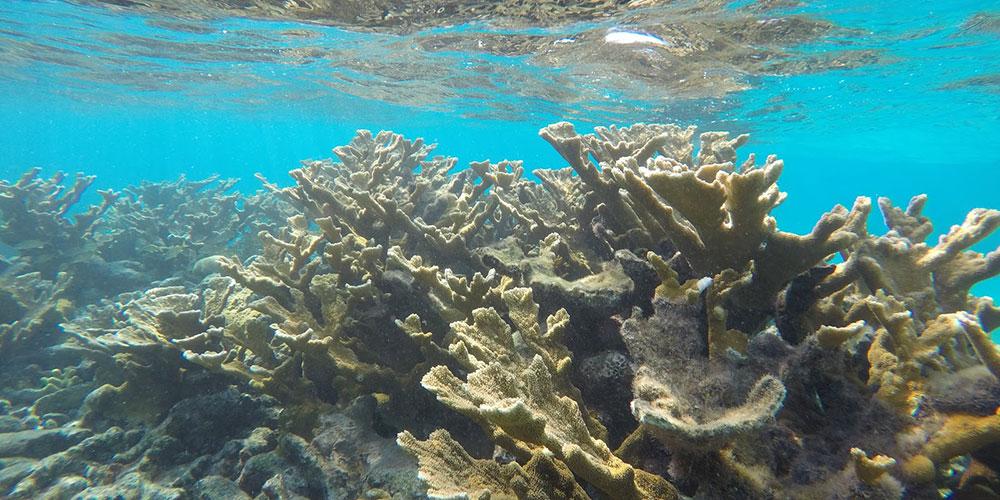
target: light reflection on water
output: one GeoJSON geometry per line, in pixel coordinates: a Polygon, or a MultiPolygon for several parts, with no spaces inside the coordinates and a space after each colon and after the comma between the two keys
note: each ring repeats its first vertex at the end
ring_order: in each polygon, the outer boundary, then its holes
{"type": "MultiPolygon", "coordinates": [[[[364,98],[429,109],[462,109],[466,114],[501,112],[503,117],[518,118],[541,111],[554,115],[585,114],[608,107],[615,116],[633,116],[637,107],[665,110],[689,100],[718,99],[750,87],[754,78],[879,64],[879,50],[862,50],[839,42],[855,30],[813,17],[703,3],[696,8],[685,4],[622,10],[606,18],[549,16],[561,23],[471,22],[451,25],[452,19],[422,19],[417,27],[401,33],[386,29],[375,31],[363,24],[334,26],[236,18],[172,18],[144,9],[132,10],[74,6],[59,2],[28,2],[17,0],[1,8],[4,80],[65,83],[60,90],[76,98],[98,99],[108,96],[160,103],[203,95],[211,105],[242,104],[261,99],[303,100],[322,90],[332,99],[364,98]],[[825,49],[818,57],[798,48],[809,42],[825,49]],[[609,43],[609,33],[634,38],[630,44],[609,43]],[[517,100],[513,113],[493,104],[517,100]]],[[[233,15],[233,11],[209,9],[206,2],[193,1],[187,11],[233,15]]],[[[259,18],[261,13],[249,7],[245,13],[259,18]]]]}
{"type": "Polygon", "coordinates": [[[346,19],[263,8],[251,0],[245,10],[222,9],[208,0],[158,2],[160,12],[136,3],[124,8],[107,2],[11,1],[0,7],[0,127],[18,132],[0,137],[0,169],[7,178],[33,164],[97,173],[105,185],[120,185],[143,178],[174,178],[179,168],[248,178],[256,170],[277,179],[300,158],[328,156],[329,147],[347,141],[355,128],[388,128],[441,143],[440,153],[459,156],[463,162],[486,158],[522,158],[530,168],[562,166],[535,131],[554,120],[574,120],[579,126],[646,121],[694,123],[702,128],[754,133],[748,149],[761,154],[777,152],[788,161],[781,187],[791,195],[778,214],[783,227],[804,232],[833,203],[849,204],[855,195],[890,195],[898,204],[921,191],[931,195],[927,211],[941,232],[975,206],[996,206],[996,176],[983,174],[1000,167],[1000,148],[988,146],[1000,137],[1000,17],[976,2],[951,2],[945,9],[932,2],[910,2],[906,8],[866,3],[710,2],[645,3],[599,11],[515,12],[497,3],[482,3],[478,11],[418,7],[346,19]]]}

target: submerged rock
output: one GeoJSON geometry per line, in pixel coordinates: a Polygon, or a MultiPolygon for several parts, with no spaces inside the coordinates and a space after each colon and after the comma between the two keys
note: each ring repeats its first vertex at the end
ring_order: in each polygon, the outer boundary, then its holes
{"type": "Polygon", "coordinates": [[[89,430],[78,429],[32,429],[0,434],[0,458],[11,457],[42,458],[64,450],[78,443],[92,434],[89,430]]]}
{"type": "Polygon", "coordinates": [[[193,498],[199,500],[222,500],[231,499],[236,500],[253,498],[249,494],[241,489],[235,482],[221,476],[213,475],[202,478],[192,486],[190,493],[193,498]]]}

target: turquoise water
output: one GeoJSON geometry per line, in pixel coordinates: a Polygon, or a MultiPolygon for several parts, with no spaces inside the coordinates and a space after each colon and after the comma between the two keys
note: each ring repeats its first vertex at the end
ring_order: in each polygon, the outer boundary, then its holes
{"type": "MultiPolygon", "coordinates": [[[[92,171],[110,185],[201,171],[246,177],[252,170],[278,174],[304,157],[325,157],[332,145],[344,143],[356,128],[385,128],[443,143],[441,151],[468,160],[517,156],[534,168],[558,166],[559,158],[534,135],[542,125],[568,118],[581,125],[651,121],[672,121],[753,133],[750,150],[787,158],[783,187],[792,194],[786,211],[810,216],[836,202],[847,203],[856,194],[884,194],[900,200],[922,190],[931,196],[930,212],[939,226],[955,220],[970,207],[991,205],[998,184],[984,175],[1000,165],[1000,104],[998,21],[987,2],[912,2],[905,9],[848,2],[818,3],[768,14],[807,14],[853,31],[790,46],[796,60],[819,58],[832,51],[870,51],[872,62],[856,68],[791,74],[743,75],[750,89],[715,98],[645,100],[594,96],[592,90],[567,102],[547,100],[547,88],[503,89],[531,77],[544,79],[561,70],[536,66],[525,57],[453,52],[424,55],[430,76],[399,89],[415,96],[384,102],[351,91],[337,59],[377,58],[392,47],[407,47],[432,33],[466,33],[489,28],[475,25],[432,29],[408,35],[369,34],[305,24],[314,35],[301,41],[279,33],[304,26],[285,22],[231,19],[155,23],[157,18],[61,2],[13,0],[0,7],[3,66],[0,83],[2,171],[6,176],[29,165],[92,171]],[[468,89],[455,89],[444,77],[470,80],[468,89]],[[304,47],[317,53],[299,60],[288,52],[304,47]],[[434,81],[438,63],[452,73],[434,81]],[[476,76],[490,84],[477,90],[476,76]],[[505,71],[519,76],[505,83],[505,71]],[[490,65],[485,78],[478,65],[490,65]]],[[[579,24],[543,30],[570,35],[593,27],[579,24]]],[[[624,44],[620,51],[645,50],[624,44]]]]}
{"type": "MultiPolygon", "coordinates": [[[[747,45],[777,62],[754,72],[728,62],[707,60],[694,73],[727,75],[729,91],[674,89],[669,72],[638,85],[615,78],[617,58],[657,50],[654,44],[604,45],[595,70],[580,61],[520,53],[496,55],[465,42],[497,35],[565,40],[628,29],[644,34],[642,16],[541,27],[495,26],[483,21],[419,29],[408,33],[381,33],[315,24],[262,19],[178,17],[67,2],[13,0],[0,7],[0,175],[9,179],[30,166],[97,174],[99,187],[120,187],[140,181],[217,173],[251,181],[255,171],[279,180],[302,159],[328,157],[331,146],[347,143],[357,128],[387,129],[440,144],[437,153],[458,157],[461,163],[485,159],[523,159],[528,169],[562,167],[562,159],[535,133],[549,123],[570,119],[582,130],[594,125],[667,122],[752,134],[744,153],[779,154],[787,163],[779,186],[791,195],[776,213],[782,229],[805,233],[821,214],[837,203],[850,205],[855,196],[888,196],[899,205],[920,192],[930,195],[926,211],[939,233],[962,221],[970,208],[997,206],[1000,162],[1000,20],[995,2],[910,2],[905,10],[883,2],[814,2],[762,12],[753,2],[734,2],[696,12],[692,17],[749,19],[752,24],[799,17],[833,27],[811,38],[780,30],[765,43],[747,45]],[[466,40],[449,46],[436,40],[466,40]]],[[[993,279],[975,289],[980,294],[1000,296],[1000,285],[993,279]]],[[[976,247],[983,252],[997,247],[997,235],[976,247]]],[[[876,215],[871,222],[873,230],[884,228],[876,215]]]]}
{"type": "MultiPolygon", "coordinates": [[[[783,10],[780,14],[808,14],[855,31],[850,38],[834,36],[794,46],[795,58],[823,57],[827,51],[872,51],[874,62],[857,68],[800,74],[745,75],[751,88],[717,98],[641,100],[583,98],[580,102],[554,102],[518,89],[499,89],[501,100],[483,103],[473,88],[460,92],[431,78],[413,85],[414,102],[385,102],[353,94],[343,81],[335,82],[337,56],[292,61],[283,52],[302,47],[346,51],[346,58],[377,57],[391,45],[407,46],[428,33],[389,35],[351,33],[342,29],[308,25],[316,38],[287,40],[276,34],[301,26],[282,22],[229,19],[191,22],[191,33],[163,27],[143,16],[57,2],[15,0],[0,7],[4,63],[0,83],[2,171],[7,176],[30,165],[94,172],[109,186],[203,171],[246,177],[253,171],[279,174],[305,157],[325,157],[332,145],[344,143],[357,128],[390,129],[445,145],[438,151],[468,160],[522,157],[531,168],[558,166],[560,160],[534,133],[542,126],[565,118],[586,124],[673,121],[753,133],[750,151],[780,154],[789,166],[781,184],[791,194],[781,220],[796,230],[834,203],[849,203],[855,194],[887,195],[900,202],[919,191],[930,194],[929,214],[939,227],[959,220],[969,207],[991,205],[999,183],[983,175],[1000,165],[998,84],[1000,42],[996,16],[976,24],[976,14],[992,15],[984,2],[914,2],[905,9],[840,2],[783,10]]],[[[488,57],[492,80],[484,92],[491,95],[507,70],[543,79],[556,70],[537,67],[523,57],[488,57]]],[[[428,63],[451,66],[452,78],[477,77],[480,71],[459,69],[468,58],[485,65],[482,55],[453,52],[428,56],[428,63]]],[[[460,26],[435,30],[450,33],[480,30],[481,26],[460,26]]],[[[576,25],[551,31],[583,32],[591,27],[576,25]]]]}
{"type": "MultiPolygon", "coordinates": [[[[753,16],[754,22],[799,15],[837,27],[816,39],[771,40],[786,52],[776,68],[753,73],[709,60],[702,71],[728,73],[740,88],[718,95],[701,95],[654,88],[626,88],[625,83],[574,69],[572,63],[557,67],[527,55],[496,55],[467,49],[425,50],[428,39],[493,35],[571,37],[584,33],[631,29],[641,33],[642,22],[581,22],[555,27],[498,27],[482,22],[427,28],[406,34],[361,32],[318,24],[242,18],[192,19],[54,1],[13,0],[0,5],[0,177],[13,178],[30,165],[98,175],[97,187],[118,188],[144,180],[172,179],[182,172],[193,179],[214,173],[244,179],[245,189],[257,189],[252,174],[259,172],[280,183],[301,159],[329,157],[331,146],[347,143],[357,128],[386,129],[439,144],[436,153],[459,157],[460,161],[523,159],[528,169],[562,167],[564,162],[536,133],[546,124],[569,119],[581,130],[610,123],[665,122],[696,125],[701,129],[751,133],[751,142],[741,151],[779,155],[787,163],[779,186],[790,195],[776,213],[781,229],[802,233],[835,204],[850,205],[855,196],[888,196],[899,205],[920,192],[930,195],[926,213],[939,234],[963,220],[970,208],[997,206],[1000,162],[1000,20],[988,2],[914,2],[904,10],[885,3],[844,2],[814,3],[756,14],[752,2],[733,2],[718,9],[725,16],[753,16]]],[[[977,294],[1000,296],[1000,283],[994,279],[976,286],[977,294]]],[[[647,45],[614,46],[611,55],[654,50],[647,45]]],[[[996,248],[1000,239],[997,234],[975,247],[982,252],[996,248]]],[[[884,227],[876,215],[869,221],[874,232],[884,227]]]]}
{"type": "MultiPolygon", "coordinates": [[[[847,251],[859,267],[819,267],[822,257],[780,254],[782,249],[814,250],[770,235],[732,213],[701,228],[683,189],[716,195],[665,156],[676,148],[658,129],[660,175],[619,163],[613,183],[586,179],[586,164],[543,188],[471,162],[522,160],[532,182],[567,163],[538,132],[554,122],[571,121],[580,135],[607,124],[666,123],[751,135],[737,157],[776,155],[786,161],[778,186],[789,196],[773,213],[781,230],[805,235],[834,206],[886,195],[899,207],[925,193],[933,243],[975,208],[1000,209],[1000,2],[723,1],[175,0],[4,0],[0,13],[0,498],[478,498],[479,488],[530,498],[995,498],[1000,492],[1000,364],[1000,313],[966,296],[952,264],[988,265],[966,252],[930,273],[899,277],[917,265],[905,251],[923,226],[909,218],[890,237],[876,207],[868,220],[869,239],[847,251]],[[366,143],[360,129],[387,130],[438,145],[432,154],[459,158],[448,176],[401,140],[366,143]],[[377,160],[305,163],[350,142],[360,152],[392,151],[377,160]],[[57,170],[97,176],[78,204],[69,177],[48,180],[57,170]],[[664,223],[642,200],[667,200],[677,218],[664,223]],[[751,261],[767,271],[735,281],[726,271],[751,261]],[[218,175],[239,183],[160,183],[218,175]]],[[[754,192],[763,205],[776,193],[732,181],[726,194],[754,192]]],[[[975,284],[971,294],[1000,298],[1000,277],[975,284]]],[[[1000,229],[972,249],[1000,258],[1000,229]]],[[[719,179],[761,179],[760,170],[721,175],[710,165],[700,170],[719,179]]],[[[861,229],[850,225],[835,235],[851,243],[861,229]]],[[[551,142],[581,140],[547,129],[551,142]]],[[[610,150],[586,144],[594,158],[610,150]]]]}

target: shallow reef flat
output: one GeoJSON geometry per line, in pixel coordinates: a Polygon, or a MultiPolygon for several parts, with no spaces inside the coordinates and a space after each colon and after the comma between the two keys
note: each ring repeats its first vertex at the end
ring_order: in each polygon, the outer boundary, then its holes
{"type": "Polygon", "coordinates": [[[571,499],[774,498],[996,498],[1000,491],[1000,353],[988,335],[1000,325],[1000,307],[969,289],[1000,274],[1000,249],[984,254],[973,248],[1000,228],[1000,210],[976,208],[933,243],[923,195],[903,206],[864,197],[833,207],[804,235],[783,232],[770,212],[786,198],[776,185],[784,162],[737,154],[749,137],[656,123],[598,129],[583,135],[563,121],[539,131],[566,162],[566,168],[527,172],[520,161],[458,163],[456,158],[432,156],[434,146],[389,132],[358,131],[351,143],[333,149],[334,159],[302,162],[286,187],[259,176],[260,191],[241,194],[232,178],[153,182],[85,197],[95,178],[29,171],[0,185],[0,240],[7,250],[0,273],[0,498],[475,498],[571,499]],[[889,231],[873,235],[867,228],[875,204],[889,231]]]}

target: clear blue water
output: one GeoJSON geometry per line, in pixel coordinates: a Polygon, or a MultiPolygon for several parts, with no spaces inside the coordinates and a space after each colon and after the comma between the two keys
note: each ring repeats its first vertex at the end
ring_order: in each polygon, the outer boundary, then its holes
{"type": "MultiPolygon", "coordinates": [[[[565,167],[565,161],[537,132],[553,122],[572,121],[581,134],[601,125],[661,122],[752,135],[738,154],[777,155],[786,161],[779,185],[789,196],[774,213],[780,229],[805,235],[833,207],[885,195],[904,208],[911,197],[925,193],[935,241],[975,208],[1000,208],[1000,0],[904,2],[845,0],[0,0],[0,498],[426,498],[483,497],[480,487],[557,498],[686,498],[1000,498],[1000,369],[982,325],[1000,349],[997,312],[950,295],[954,281],[926,292],[880,244],[909,245],[909,236],[861,242],[856,287],[813,268],[793,281],[774,268],[784,245],[773,238],[750,250],[737,241],[729,260],[664,226],[672,241],[604,211],[638,207],[637,183],[626,168],[627,205],[589,182],[541,194],[492,174],[438,176],[437,164],[378,162],[312,163],[288,176],[304,159],[326,158],[357,136],[357,151],[409,150],[411,142],[376,149],[357,129],[390,130],[439,145],[435,153],[459,158],[458,170],[476,161],[522,160],[529,171],[565,167]],[[232,197],[228,180],[131,187],[146,180],[204,179],[216,174],[241,179],[232,197]],[[696,280],[703,299],[669,285],[664,267],[696,280]],[[750,253],[768,279],[733,281],[750,253]],[[55,171],[84,172],[98,178],[79,204],[73,194],[91,179],[53,176],[55,171]],[[870,265],[887,265],[891,282],[878,289],[870,265]],[[258,196],[257,172],[281,187],[258,196]],[[524,222],[535,211],[557,213],[537,225],[524,222]],[[833,293],[843,291],[813,308],[817,292],[833,293]]],[[[657,188],[697,228],[672,179],[657,188]]],[[[971,290],[1000,304],[1000,275],[971,290]]],[[[1000,257],[1000,229],[973,249],[1000,257]]],[[[867,221],[873,236],[887,231],[876,208],[867,221]]],[[[817,262],[810,255],[789,264],[796,273],[817,262]]],[[[719,243],[714,232],[698,231],[699,242],[719,243]]]]}
{"type": "MultiPolygon", "coordinates": [[[[775,153],[787,160],[780,186],[791,195],[777,214],[782,229],[806,232],[821,213],[838,203],[849,205],[856,195],[889,196],[900,205],[919,192],[931,196],[926,211],[940,232],[961,221],[969,208],[1000,206],[1000,17],[1000,3],[979,1],[909,2],[904,9],[889,2],[814,2],[762,12],[751,2],[732,2],[693,16],[749,19],[762,24],[798,15],[836,27],[813,37],[786,37],[745,45],[781,54],[776,65],[752,72],[729,61],[706,60],[691,75],[724,76],[732,88],[681,90],[667,77],[638,82],[617,76],[616,59],[642,61],[658,47],[645,44],[605,46],[588,58],[513,51],[503,54],[472,50],[483,42],[436,46],[434,40],[488,40],[495,35],[566,42],[620,30],[650,33],[650,21],[636,16],[549,26],[506,26],[480,22],[430,27],[407,33],[385,33],[294,22],[244,18],[178,19],[147,12],[52,1],[9,0],[0,7],[0,175],[8,179],[34,164],[49,170],[80,170],[98,175],[98,187],[120,187],[137,181],[219,173],[253,183],[254,171],[279,180],[302,159],[329,156],[329,148],[347,142],[356,128],[387,129],[439,143],[438,152],[468,160],[522,158],[529,168],[562,167],[562,161],[536,133],[541,126],[566,118],[583,130],[597,124],[666,121],[753,134],[744,152],[775,153]]],[[[1000,283],[991,279],[976,292],[1000,297],[1000,283]]],[[[979,250],[997,248],[998,237],[980,244],[979,250]]]]}

